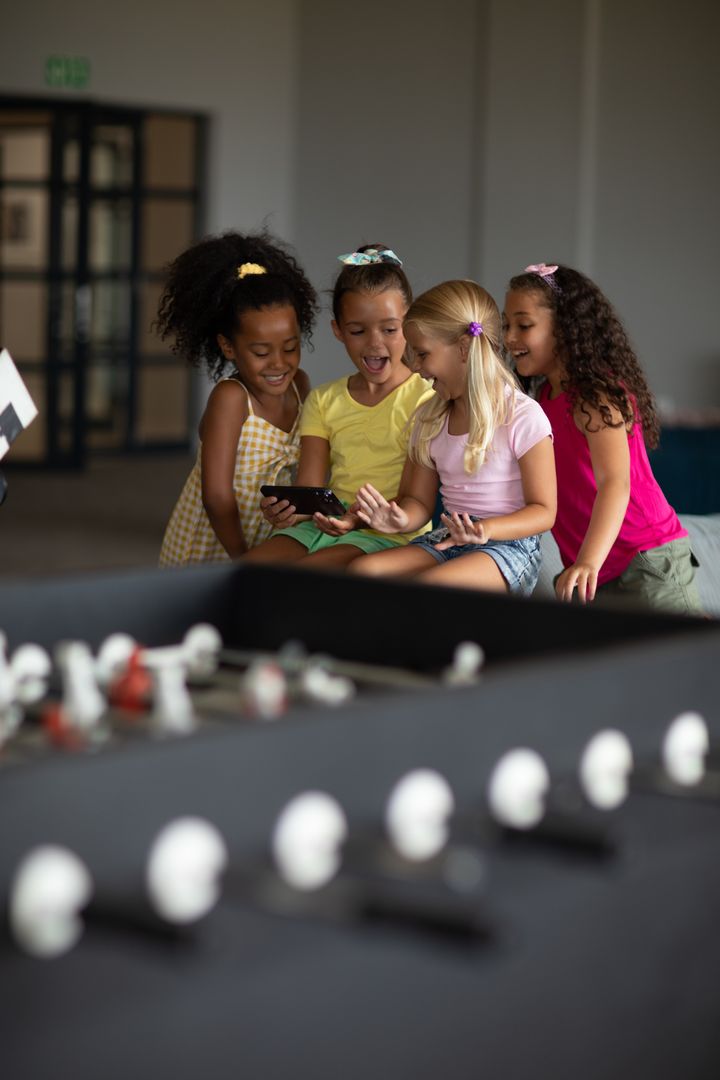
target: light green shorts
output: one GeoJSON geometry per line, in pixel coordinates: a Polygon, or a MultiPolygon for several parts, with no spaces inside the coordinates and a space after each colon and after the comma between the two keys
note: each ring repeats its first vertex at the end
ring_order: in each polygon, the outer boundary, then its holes
{"type": "Polygon", "coordinates": [[[307,548],[308,554],[341,544],[350,544],[360,549],[365,553],[371,553],[397,546],[405,541],[399,541],[396,537],[383,535],[370,530],[354,530],[342,536],[332,536],[325,533],[317,527],[313,521],[305,521],[296,525],[273,532],[272,536],[288,536],[307,548]]]}
{"type": "Polygon", "coordinates": [[[597,591],[597,595],[623,597],[656,609],[692,615],[703,615],[695,577],[695,567],[699,564],[691,550],[689,538],[684,537],[637,554],[623,573],[617,578],[601,586],[597,591]]]}

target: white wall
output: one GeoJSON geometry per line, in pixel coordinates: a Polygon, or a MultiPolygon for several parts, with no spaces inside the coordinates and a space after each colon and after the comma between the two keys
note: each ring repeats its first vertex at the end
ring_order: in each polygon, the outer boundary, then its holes
{"type": "MultiPolygon", "coordinates": [[[[418,291],[446,277],[470,275],[475,238],[473,220],[476,199],[475,146],[482,120],[476,95],[478,13],[486,6],[470,0],[446,0],[443,4],[419,3],[414,0],[362,0],[310,0],[303,2],[299,44],[300,92],[297,136],[298,164],[295,210],[297,246],[315,282],[323,289],[329,288],[339,268],[337,256],[367,242],[382,242],[392,247],[402,259],[413,287],[418,291]]],[[[348,357],[328,331],[328,313],[316,335],[317,347],[305,364],[314,380],[336,377],[349,369],[348,357]]]]}
{"type": "Polygon", "coordinates": [[[566,261],[594,277],[619,310],[658,399],[672,408],[720,406],[720,337],[714,324],[719,285],[720,217],[716,209],[720,184],[720,71],[715,54],[720,36],[720,5],[714,0],[550,0],[493,0],[485,155],[484,245],[479,278],[500,298],[509,275],[531,261],[566,261]]]}
{"type": "Polygon", "coordinates": [[[716,325],[720,289],[720,69],[716,53],[720,42],[720,5],[714,0],[686,0],[681,4],[634,0],[631,4],[605,0],[601,47],[595,257],[594,273],[612,290],[613,298],[625,316],[656,393],[680,405],[720,406],[720,328],[716,325]]]}
{"type": "Polygon", "coordinates": [[[78,95],[115,103],[187,108],[211,115],[208,172],[208,231],[232,227],[253,228],[269,215],[269,225],[282,235],[291,231],[297,67],[298,0],[266,0],[256,5],[237,0],[123,0],[114,4],[85,0],[24,0],[3,16],[0,37],[0,92],[71,96],[69,91],[49,91],[44,84],[45,59],[51,55],[85,56],[91,60],[90,86],[78,95]]]}
{"type": "MultiPolygon", "coordinates": [[[[264,0],[263,5],[234,0],[128,1],[114,8],[86,0],[28,0],[4,18],[0,43],[0,91],[43,94],[44,59],[50,54],[88,55],[92,63],[90,96],[111,101],[197,108],[212,115],[209,161],[209,229],[268,225],[293,243],[319,288],[330,286],[338,254],[365,240],[380,240],[397,248],[417,290],[449,276],[476,275],[501,301],[507,277],[530,261],[564,260],[595,277],[622,314],[657,395],[680,406],[720,406],[720,341],[716,324],[720,219],[716,209],[720,180],[720,68],[714,55],[720,36],[720,4],[711,0],[472,0],[264,0]]],[[[323,324],[307,365],[315,382],[346,371],[347,361],[323,324]]]]}

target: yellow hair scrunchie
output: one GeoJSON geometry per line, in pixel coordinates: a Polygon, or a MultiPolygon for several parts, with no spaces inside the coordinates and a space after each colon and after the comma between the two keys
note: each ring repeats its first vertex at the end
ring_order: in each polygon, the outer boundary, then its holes
{"type": "Polygon", "coordinates": [[[242,279],[248,275],[257,275],[266,274],[267,272],[266,268],[256,263],[252,263],[248,262],[243,264],[237,268],[237,278],[242,279]]]}

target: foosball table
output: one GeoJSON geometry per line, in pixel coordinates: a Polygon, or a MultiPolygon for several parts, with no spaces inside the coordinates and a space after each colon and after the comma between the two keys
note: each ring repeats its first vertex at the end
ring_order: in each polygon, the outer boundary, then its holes
{"type": "Polygon", "coordinates": [[[715,1077],[720,1069],[720,857],[720,629],[715,622],[277,568],[227,565],[23,582],[0,586],[0,878],[4,907],[0,1013],[4,1072],[11,1080],[41,1077],[305,1077],[520,1078],[715,1077]]]}

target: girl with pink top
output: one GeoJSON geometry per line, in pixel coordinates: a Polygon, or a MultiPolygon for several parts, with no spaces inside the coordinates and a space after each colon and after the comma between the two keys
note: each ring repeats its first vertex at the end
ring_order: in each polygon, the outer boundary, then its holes
{"type": "Polygon", "coordinates": [[[444,507],[441,526],[401,547],[367,555],[352,563],[351,572],[371,575],[413,577],[427,583],[529,594],[536,584],[540,562],[539,533],[552,527],[556,508],[556,486],[550,425],[539,405],[522,392],[501,359],[501,317],[493,298],[474,281],[461,280],[442,283],[421,295],[411,305],[403,322],[404,335],[414,354],[417,372],[432,383],[435,395],[419,409],[411,433],[408,456],[397,497],[389,502],[368,483],[357,492],[357,515],[375,530],[392,534],[417,529],[432,518],[439,489],[444,507]]]}
{"type": "Polygon", "coordinates": [[[688,536],[652,474],[645,446],[657,445],[659,428],[651,392],[619,319],[602,291],[583,274],[564,266],[536,264],[511,279],[504,312],[504,340],[521,377],[544,377],[538,401],[552,424],[558,484],[558,512],[553,531],[565,569],[556,580],[557,597],[570,601],[575,590],[581,603],[595,599],[596,593],[615,594],[655,607],[689,614],[701,612],[693,571],[697,563],[690,549],[688,536]]]}

